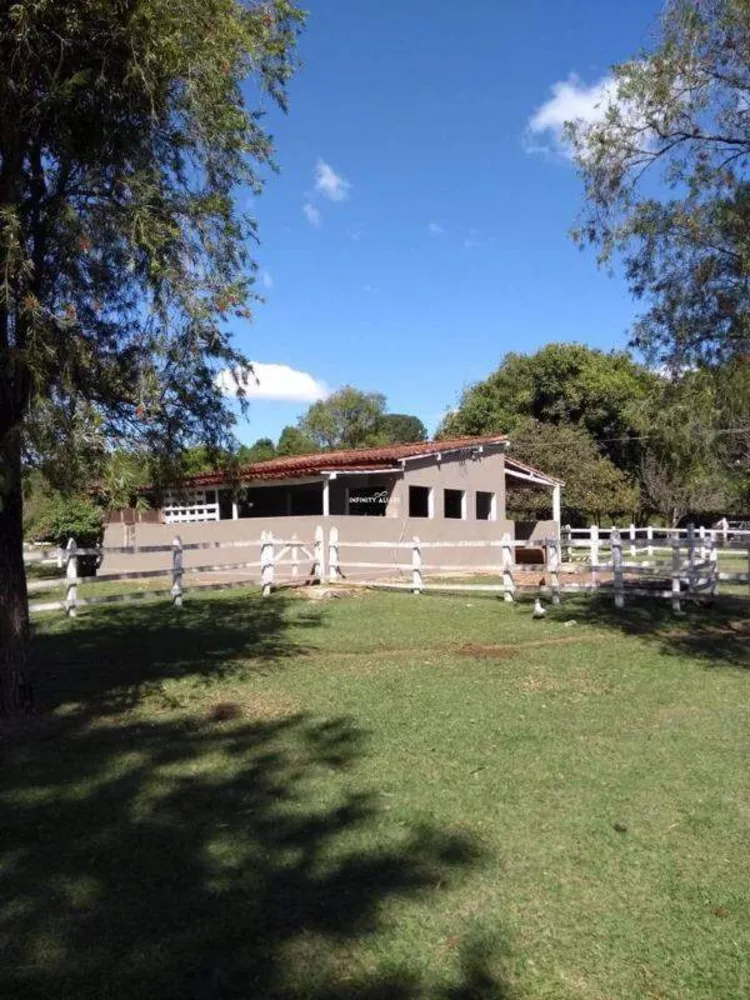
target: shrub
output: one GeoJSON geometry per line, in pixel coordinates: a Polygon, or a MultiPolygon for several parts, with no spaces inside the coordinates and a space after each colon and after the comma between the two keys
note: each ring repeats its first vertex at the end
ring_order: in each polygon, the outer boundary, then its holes
{"type": "MultiPolygon", "coordinates": [[[[33,532],[34,540],[55,544],[64,548],[72,536],[79,548],[95,548],[101,545],[103,537],[103,511],[86,496],[74,496],[55,493],[48,497],[43,509],[39,513],[33,532]]],[[[94,576],[100,561],[100,556],[80,556],[78,563],[78,571],[81,576],[94,576]]]]}

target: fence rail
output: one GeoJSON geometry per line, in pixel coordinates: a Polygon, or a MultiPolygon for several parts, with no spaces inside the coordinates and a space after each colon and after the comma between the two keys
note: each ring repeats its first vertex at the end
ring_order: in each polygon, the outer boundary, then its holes
{"type": "Polygon", "coordinates": [[[64,569],[64,577],[27,581],[27,591],[31,594],[49,590],[66,589],[64,600],[29,602],[29,613],[61,610],[75,618],[78,607],[136,601],[154,597],[170,596],[175,607],[181,607],[185,592],[246,587],[257,578],[211,582],[191,582],[189,586],[184,585],[185,575],[205,573],[232,572],[246,574],[248,570],[260,570],[259,581],[264,595],[268,595],[276,585],[301,581],[303,571],[305,582],[322,582],[324,571],[324,530],[319,526],[311,543],[293,536],[289,539],[275,538],[271,532],[263,532],[259,539],[230,542],[184,543],[177,535],[171,545],[118,547],[78,548],[72,537],[64,549],[44,550],[41,555],[25,550],[24,559],[28,565],[56,565],[64,569]],[[104,557],[108,554],[133,555],[170,553],[170,565],[164,568],[99,574],[93,577],[80,577],[78,558],[86,556],[104,557]],[[254,547],[259,550],[259,558],[240,562],[224,562],[184,567],[184,553],[190,551],[238,548],[254,547]],[[104,583],[142,580],[163,579],[170,581],[170,589],[163,589],[79,597],[78,588],[83,581],[92,586],[104,583]]]}
{"type": "Polygon", "coordinates": [[[30,602],[30,613],[61,610],[74,617],[78,607],[140,600],[154,596],[170,596],[175,607],[181,607],[186,592],[258,585],[264,597],[284,584],[321,583],[410,591],[415,594],[431,591],[484,592],[503,595],[505,602],[513,602],[519,592],[530,591],[549,596],[556,605],[564,594],[598,591],[612,595],[617,608],[623,608],[628,597],[641,596],[670,600],[676,613],[684,602],[718,594],[720,583],[750,584],[750,530],[744,549],[736,542],[726,551],[722,545],[722,530],[694,529],[613,528],[563,529],[560,539],[546,538],[536,545],[545,553],[543,566],[518,566],[515,551],[528,543],[505,536],[485,541],[423,541],[418,537],[390,542],[341,538],[335,525],[326,535],[322,526],[316,527],[313,539],[277,538],[269,531],[252,540],[183,544],[179,535],[167,546],[79,548],[72,538],[66,548],[24,554],[30,564],[56,564],[64,570],[64,578],[29,581],[29,594],[64,588],[65,599],[30,602]],[[170,553],[169,567],[102,574],[86,579],[87,586],[103,583],[164,579],[171,585],[166,589],[78,597],[80,556],[105,556],[109,553],[132,555],[170,553]],[[185,567],[184,552],[254,547],[257,557],[239,562],[219,562],[185,567]],[[244,579],[205,582],[184,580],[192,574],[241,573],[244,579]],[[719,552],[728,557],[744,556],[746,568],[735,573],[719,566],[719,552]],[[485,556],[473,564],[460,554],[480,549],[485,556]],[[459,580],[461,575],[487,574],[487,578],[472,583],[459,580]],[[442,551],[453,550],[457,561],[441,560],[442,551]],[[367,549],[384,556],[367,559],[367,549]],[[541,580],[529,580],[537,570],[544,575],[541,580]],[[647,560],[633,559],[645,548],[647,560]],[[662,531],[667,544],[662,545],[656,531],[662,531]],[[657,556],[668,551],[668,560],[657,556]]]}

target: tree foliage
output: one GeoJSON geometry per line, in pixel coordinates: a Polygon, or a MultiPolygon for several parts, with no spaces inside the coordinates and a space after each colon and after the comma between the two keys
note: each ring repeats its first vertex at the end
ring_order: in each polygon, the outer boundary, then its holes
{"type": "Polygon", "coordinates": [[[580,424],[616,461],[627,466],[637,464],[633,446],[627,439],[639,436],[644,426],[643,401],[658,378],[624,352],[606,352],[576,344],[552,343],[531,355],[512,353],[506,355],[497,370],[486,379],[468,388],[462,395],[457,409],[446,417],[439,431],[439,436],[472,435],[510,432],[530,419],[555,425],[580,424]]]}
{"type": "Polygon", "coordinates": [[[385,412],[386,399],[383,394],[376,392],[365,392],[350,386],[344,386],[326,399],[313,404],[299,422],[299,428],[314,444],[317,450],[336,449],[353,449],[378,445],[379,441],[380,423],[385,412]]]}
{"type": "Polygon", "coordinates": [[[279,457],[284,457],[308,454],[312,453],[318,450],[317,446],[310,437],[297,427],[289,425],[284,427],[280,435],[276,448],[276,455],[279,457]]]}
{"type": "Polygon", "coordinates": [[[250,100],[260,104],[259,89],[285,107],[285,87],[293,69],[293,47],[301,16],[290,0],[179,0],[135,0],[131,4],[104,0],[19,0],[0,9],[0,580],[5,591],[0,596],[0,712],[12,710],[13,686],[19,687],[27,622],[21,551],[21,446],[35,432],[38,413],[47,443],[29,442],[30,454],[47,454],[49,441],[62,441],[72,413],[104,437],[138,442],[152,456],[155,470],[170,464],[159,461],[202,439],[213,447],[228,445],[232,427],[216,379],[219,369],[243,369],[248,362],[232,345],[226,320],[250,317],[254,266],[249,252],[256,225],[238,206],[238,187],[260,190],[263,171],[273,166],[272,142],[250,100]]]}
{"type": "Polygon", "coordinates": [[[631,288],[647,305],[633,335],[636,344],[654,358],[668,362],[675,369],[694,363],[714,363],[750,354],[750,121],[747,110],[750,99],[750,4],[745,0],[668,0],[661,22],[659,39],[653,50],[614,68],[612,94],[596,122],[570,121],[568,132],[585,189],[584,213],[575,235],[582,242],[597,245],[604,260],[622,254],[631,288]]]}
{"type": "Polygon", "coordinates": [[[237,452],[237,460],[241,465],[267,461],[276,457],[276,447],[272,439],[266,437],[258,439],[251,445],[241,445],[237,452]]]}
{"type": "Polygon", "coordinates": [[[422,421],[417,417],[413,415],[393,413],[386,413],[379,419],[378,432],[379,443],[386,444],[396,444],[426,441],[428,436],[427,431],[422,421]]]}
{"type": "Polygon", "coordinates": [[[676,523],[688,514],[705,515],[728,512],[741,507],[747,496],[750,449],[750,367],[744,361],[713,368],[701,368],[659,380],[649,397],[646,409],[649,419],[649,428],[642,459],[641,476],[644,511],[661,515],[670,523],[676,523]]]}
{"type": "MultiPolygon", "coordinates": [[[[536,467],[551,475],[564,480],[562,517],[571,524],[599,522],[625,515],[632,516],[640,504],[638,487],[599,450],[594,439],[582,425],[545,423],[535,420],[527,420],[517,425],[511,435],[509,455],[536,467]]],[[[519,516],[523,519],[549,515],[549,494],[545,491],[521,487],[514,484],[508,491],[507,504],[508,516],[519,516]]]]}

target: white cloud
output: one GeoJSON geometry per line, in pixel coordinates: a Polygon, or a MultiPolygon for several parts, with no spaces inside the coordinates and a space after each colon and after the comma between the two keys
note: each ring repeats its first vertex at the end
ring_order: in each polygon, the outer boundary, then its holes
{"type": "Polygon", "coordinates": [[[438,223],[433,221],[428,224],[428,230],[430,234],[436,236],[445,234],[445,229],[438,223]]]}
{"type": "Polygon", "coordinates": [[[308,221],[313,226],[318,227],[321,223],[322,219],[322,215],[319,209],[309,202],[304,204],[303,211],[308,221]]]}
{"type": "Polygon", "coordinates": [[[271,289],[274,284],[273,277],[267,269],[262,269],[259,276],[261,283],[265,289],[271,289]]]}
{"type": "Polygon", "coordinates": [[[287,365],[258,363],[254,361],[251,372],[239,370],[223,370],[216,376],[216,384],[223,394],[229,396],[238,396],[238,381],[244,392],[244,397],[251,399],[288,401],[286,402],[314,402],[326,398],[329,394],[328,388],[309,373],[296,370],[287,365]]]}
{"type": "Polygon", "coordinates": [[[333,168],[322,159],[318,159],[315,169],[315,190],[334,202],[342,201],[348,199],[351,183],[335,172],[333,168]]]}
{"type": "Polygon", "coordinates": [[[552,96],[534,112],[528,123],[526,149],[530,152],[541,152],[562,151],[569,155],[564,136],[564,124],[569,121],[579,121],[590,125],[603,118],[608,107],[617,101],[617,82],[609,75],[588,86],[575,74],[571,74],[566,81],[559,81],[552,85],[552,96]],[[542,144],[537,143],[536,139],[542,139],[542,144]]]}

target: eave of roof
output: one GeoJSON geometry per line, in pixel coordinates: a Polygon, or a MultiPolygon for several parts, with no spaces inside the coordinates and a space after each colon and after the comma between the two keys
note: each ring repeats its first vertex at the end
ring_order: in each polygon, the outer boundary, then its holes
{"type": "Polygon", "coordinates": [[[558,478],[544,472],[535,467],[522,462],[516,459],[512,454],[506,453],[505,459],[506,463],[506,468],[510,465],[539,478],[549,485],[564,485],[564,480],[558,478]]]}
{"type": "MultiPolygon", "coordinates": [[[[326,473],[378,471],[392,470],[393,464],[436,455],[494,445],[505,445],[508,439],[504,434],[491,436],[459,438],[401,445],[392,445],[368,449],[354,449],[277,458],[246,466],[239,470],[238,476],[241,482],[302,478],[326,473]]],[[[230,480],[225,470],[215,470],[208,473],[199,474],[188,478],[184,485],[196,487],[220,485],[230,480]]]]}

